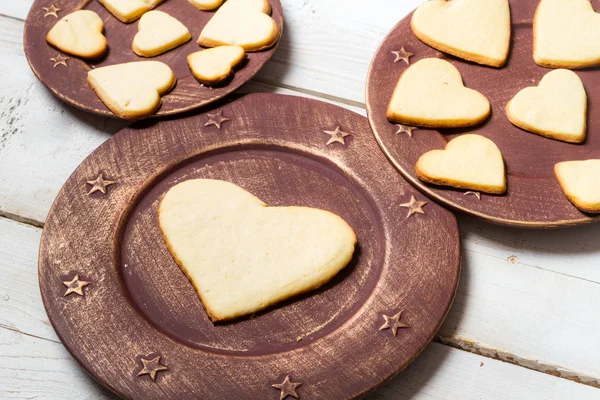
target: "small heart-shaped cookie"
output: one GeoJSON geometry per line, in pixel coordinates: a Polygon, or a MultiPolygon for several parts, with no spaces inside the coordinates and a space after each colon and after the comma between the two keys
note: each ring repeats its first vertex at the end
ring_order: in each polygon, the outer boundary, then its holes
{"type": "Polygon", "coordinates": [[[564,69],[559,69],[547,73],[542,79],[537,87],[529,87],[522,90],[507,104],[506,109],[509,120],[515,125],[525,130],[551,138],[568,142],[579,143],[585,140],[586,132],[587,100],[586,93],[580,78],[574,72],[564,69]]]}
{"type": "Polygon", "coordinates": [[[67,15],[57,22],[51,30],[47,33],[46,39],[49,44],[68,54],[87,59],[93,59],[104,55],[108,47],[106,39],[102,33],[104,29],[104,25],[102,20],[95,12],[87,10],[79,10],[67,15]]]}
{"type": "Polygon", "coordinates": [[[212,10],[218,8],[223,2],[223,0],[189,0],[190,3],[196,7],[201,10],[212,10]]]}
{"type": "Polygon", "coordinates": [[[401,75],[394,91],[387,110],[387,118],[391,121],[397,123],[416,126],[437,128],[466,127],[475,125],[486,119],[490,113],[490,105],[486,97],[474,90],[464,87],[461,74],[456,67],[447,61],[435,58],[425,58],[412,65],[401,75]]]}
{"type": "Polygon", "coordinates": [[[534,19],[534,58],[536,63],[542,66],[556,68],[582,68],[600,64],[600,14],[595,12],[589,0],[541,0],[537,8],[534,19]]]}
{"type": "Polygon", "coordinates": [[[415,166],[415,170],[419,179],[437,185],[443,185],[495,194],[503,194],[506,190],[505,168],[501,153],[497,146],[490,140],[482,136],[474,134],[466,134],[449,141],[444,150],[433,150],[426,153],[421,156],[415,166]]]}
{"type": "Polygon", "coordinates": [[[592,159],[581,161],[569,161],[557,163],[554,168],[556,177],[563,191],[567,197],[575,206],[583,211],[591,213],[600,213],[600,159],[592,159]]]}
{"type": "Polygon", "coordinates": [[[510,12],[508,0],[430,0],[418,7],[414,13],[410,23],[413,33],[423,42],[436,49],[476,63],[498,67],[504,66],[509,51],[511,31],[510,12]]]}
{"type": "Polygon", "coordinates": [[[156,61],[142,61],[114,65],[93,69],[88,72],[87,81],[99,97],[115,115],[125,119],[139,119],[153,114],[159,107],[161,103],[160,96],[167,93],[176,84],[176,78],[173,72],[166,64],[156,61]]]}
{"type": "Polygon", "coordinates": [[[203,29],[198,40],[199,44],[205,47],[215,47],[223,45],[239,45],[247,52],[258,51],[269,48],[278,40],[280,33],[277,23],[269,16],[271,9],[268,0],[228,0],[216,12],[203,29]]]}
{"type": "Polygon", "coordinates": [[[167,192],[160,203],[158,211],[159,226],[168,249],[175,260],[194,286],[202,301],[207,312],[213,321],[227,320],[254,313],[293,296],[316,289],[326,283],[351,261],[356,242],[356,237],[351,227],[340,217],[327,211],[305,207],[270,207],[247,191],[229,182],[205,179],[194,179],[177,184],[167,192]]]}
{"type": "Polygon", "coordinates": [[[125,23],[133,22],[142,16],[143,14],[159,5],[159,4],[165,0],[99,0],[104,6],[110,12],[121,21],[125,23]]]}
{"type": "Polygon", "coordinates": [[[135,36],[132,44],[132,48],[135,53],[141,56],[148,57],[156,56],[166,52],[190,40],[191,36],[186,26],[176,19],[166,13],[156,10],[145,13],[141,18],[138,27],[138,32],[135,36]]]}
{"type": "Polygon", "coordinates": [[[190,54],[187,59],[190,69],[195,77],[201,82],[210,85],[218,84],[226,79],[233,73],[233,69],[245,59],[245,54],[244,49],[240,46],[219,46],[219,47],[203,50],[190,54]]]}

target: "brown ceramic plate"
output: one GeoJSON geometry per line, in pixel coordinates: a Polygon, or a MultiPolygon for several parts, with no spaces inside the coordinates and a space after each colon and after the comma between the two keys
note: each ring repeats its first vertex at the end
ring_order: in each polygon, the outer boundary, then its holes
{"type": "Polygon", "coordinates": [[[425,198],[402,179],[384,157],[374,141],[366,118],[339,107],[303,98],[263,94],[244,96],[210,113],[126,128],[101,146],[80,165],[61,190],[47,218],[40,249],[39,274],[42,297],[51,322],[66,347],[89,373],[122,397],[134,399],[241,398],[279,400],[281,391],[274,386],[288,379],[302,385],[295,389],[301,399],[340,399],[357,397],[374,388],[410,363],[431,340],[449,310],[457,285],[460,261],[459,235],[454,215],[432,202],[414,210],[406,206],[412,196],[422,203],[425,198]],[[162,195],[174,184],[190,178],[222,179],[238,184],[271,205],[301,205],[326,209],[343,217],[357,232],[359,245],[353,261],[324,288],[291,300],[249,318],[214,326],[209,320],[193,288],[166,249],[157,225],[157,205],[162,195]],[[64,284],[76,277],[90,284],[82,288],[82,296],[68,291],[64,284]],[[90,185],[101,173],[104,181],[115,181],[102,192],[90,185]],[[383,330],[385,318],[396,316],[403,328],[383,330]],[[153,370],[151,359],[167,367],[153,376],[143,373],[153,370]],[[338,129],[350,135],[329,135],[338,129]]]}
{"type": "MultiPolygon", "coordinates": [[[[506,104],[521,88],[537,85],[542,77],[551,70],[536,65],[533,59],[532,22],[538,0],[510,0],[512,24],[511,52],[506,67],[499,69],[478,65],[441,53],[419,41],[412,32],[410,26],[411,13],[391,30],[374,56],[368,76],[366,101],[371,126],[380,145],[388,157],[405,178],[425,194],[452,208],[501,224],[530,227],[550,227],[579,224],[593,221],[597,217],[581,212],[568,201],[554,177],[553,168],[558,161],[600,158],[600,121],[596,109],[600,104],[600,71],[596,68],[576,71],[582,80],[588,94],[588,136],[584,144],[570,144],[550,139],[521,130],[508,121],[505,111],[506,104]],[[492,107],[492,115],[486,122],[473,128],[435,131],[423,129],[414,130],[412,137],[405,133],[396,134],[398,127],[387,120],[385,113],[394,88],[400,75],[408,67],[404,61],[394,62],[396,58],[392,51],[399,51],[402,47],[415,55],[410,58],[411,63],[423,58],[436,57],[448,60],[460,70],[466,86],[481,92],[489,99],[492,107]],[[428,150],[444,148],[447,141],[467,131],[488,137],[498,145],[504,157],[508,173],[508,193],[502,196],[482,195],[480,200],[476,195],[424,183],[416,177],[414,166],[419,157],[428,150]]],[[[600,1],[592,0],[593,5],[600,10],[600,1]]]]}
{"type": "MultiPolygon", "coordinates": [[[[197,10],[186,0],[166,0],[156,8],[178,19],[189,29],[192,39],[185,44],[159,56],[148,58],[138,56],[131,49],[133,38],[138,31],[138,21],[128,24],[124,24],[111,14],[96,0],[36,0],[31,8],[26,21],[24,33],[24,49],[31,68],[40,81],[62,100],[80,109],[101,115],[114,117],[114,115],[97,96],[86,81],[88,71],[92,68],[134,61],[153,60],[164,62],[171,67],[178,79],[176,86],[170,93],[162,97],[162,104],[155,116],[174,115],[209,104],[233,92],[253,77],[271,57],[276,47],[260,52],[247,54],[247,60],[235,73],[232,79],[222,86],[211,88],[200,84],[190,72],[187,62],[187,55],[202,49],[196,42],[203,28],[215,12],[197,10]],[[108,55],[98,61],[88,62],[63,54],[48,44],[45,39],[47,33],[59,19],[72,12],[82,8],[92,10],[99,14],[105,25],[105,34],[109,47],[108,55]],[[51,13],[56,8],[60,9],[55,16],[51,13]],[[64,56],[69,58],[62,62],[64,56]]],[[[272,16],[283,30],[283,11],[279,0],[269,0],[272,7],[272,16]]]]}

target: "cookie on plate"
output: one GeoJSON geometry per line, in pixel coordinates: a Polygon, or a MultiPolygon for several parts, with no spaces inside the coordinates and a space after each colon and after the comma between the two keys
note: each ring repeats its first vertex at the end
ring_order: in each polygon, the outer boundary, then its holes
{"type": "Polygon", "coordinates": [[[146,12],[151,10],[164,1],[165,0],[99,0],[101,4],[119,20],[125,23],[129,23],[134,21],[141,17],[146,12]]]}
{"type": "Polygon", "coordinates": [[[187,59],[189,67],[196,79],[205,84],[214,85],[221,83],[233,74],[234,68],[242,62],[245,58],[245,50],[240,46],[219,46],[219,47],[202,50],[189,55],[187,59]]]}
{"type": "Polygon", "coordinates": [[[87,81],[106,106],[116,115],[124,119],[138,119],[146,117],[154,113],[159,107],[161,103],[161,96],[169,92],[176,82],[175,74],[166,64],[156,61],[139,61],[96,68],[89,71],[87,81]]]}
{"type": "Polygon", "coordinates": [[[476,63],[497,67],[505,65],[510,45],[511,29],[510,12],[508,0],[431,0],[424,3],[415,10],[411,20],[411,28],[416,37],[428,45],[436,49],[476,63]]]}
{"type": "Polygon", "coordinates": [[[533,29],[534,41],[534,59],[536,63],[542,66],[554,68],[583,68],[600,64],[600,14],[595,12],[589,0],[541,0],[535,13],[533,29]]]}
{"type": "Polygon", "coordinates": [[[475,125],[485,120],[490,115],[490,104],[486,97],[474,90],[467,88],[463,85],[462,76],[456,67],[447,61],[435,58],[427,58],[418,61],[406,69],[400,77],[388,106],[387,117],[392,122],[408,125],[435,128],[467,127],[475,125]]]}
{"type": "Polygon", "coordinates": [[[168,249],[177,263],[191,281],[212,321],[223,321],[254,313],[293,296],[313,290],[325,284],[349,263],[354,253],[356,238],[354,231],[341,217],[326,211],[305,207],[269,207],[259,199],[235,184],[218,180],[195,179],[180,183],[170,189],[161,200],[158,211],[159,226],[168,249]]]}
{"type": "Polygon", "coordinates": [[[444,150],[432,150],[422,155],[414,166],[418,178],[428,183],[478,191],[493,194],[503,194],[506,190],[506,182],[504,161],[501,152],[492,140],[476,134],[466,134],[455,138],[448,142],[444,150]]]}
{"type": "Polygon", "coordinates": [[[46,41],[53,46],[68,54],[86,59],[93,59],[98,58],[104,55],[108,49],[107,40],[103,34],[104,26],[102,19],[95,12],[88,10],[79,10],[67,15],[58,21],[48,33],[46,37],[46,41]]]}
{"type": "Polygon", "coordinates": [[[590,159],[592,160],[574,161],[569,161],[557,163],[554,168],[555,175],[563,191],[569,200],[578,208],[583,211],[590,213],[600,213],[600,159],[590,159]]]}
{"type": "Polygon", "coordinates": [[[223,2],[223,0],[189,0],[189,2],[197,8],[201,10],[213,10],[219,7],[223,2]]]}
{"type": "Polygon", "coordinates": [[[515,125],[525,130],[558,140],[575,143],[580,143],[584,141],[586,136],[587,98],[583,84],[577,74],[567,69],[557,69],[546,74],[542,79],[537,87],[529,87],[522,90],[507,104],[506,109],[509,120],[515,125]]]}
{"type": "Polygon", "coordinates": [[[191,39],[191,35],[187,27],[175,18],[164,12],[156,10],[152,10],[144,14],[140,19],[138,26],[138,33],[136,34],[132,43],[132,48],[135,53],[141,56],[148,57],[153,57],[164,53],[183,44],[191,39]]]}

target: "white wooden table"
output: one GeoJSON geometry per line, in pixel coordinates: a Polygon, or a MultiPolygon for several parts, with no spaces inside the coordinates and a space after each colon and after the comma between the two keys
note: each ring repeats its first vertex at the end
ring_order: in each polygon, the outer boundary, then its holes
{"type": "MultiPolygon", "coordinates": [[[[600,399],[600,225],[553,231],[529,231],[498,227],[466,217],[459,217],[464,253],[461,281],[453,308],[435,340],[410,367],[370,397],[374,399],[600,399]]],[[[110,399],[115,398],[84,373],[61,344],[48,321],[40,298],[37,276],[37,254],[41,231],[50,205],[68,176],[91,151],[125,125],[81,112],[56,100],[34,77],[23,54],[22,31],[31,0],[0,0],[0,399],[110,399]]],[[[281,93],[320,98],[364,114],[364,83],[372,54],[389,29],[421,0],[283,0],[286,24],[284,36],[274,58],[244,90],[281,93]]]]}

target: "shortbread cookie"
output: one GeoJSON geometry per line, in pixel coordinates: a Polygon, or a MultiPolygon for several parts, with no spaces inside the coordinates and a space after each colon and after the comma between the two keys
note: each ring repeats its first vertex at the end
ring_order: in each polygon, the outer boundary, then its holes
{"type": "Polygon", "coordinates": [[[356,242],[356,237],[351,227],[340,217],[327,211],[305,207],[269,207],[259,199],[240,187],[228,182],[204,179],[195,179],[180,183],[170,189],[160,203],[158,211],[159,226],[170,253],[192,283],[212,321],[228,320],[254,313],[293,296],[316,289],[326,283],[348,264],[352,257],[356,242]]]}
{"type": "Polygon", "coordinates": [[[509,0],[430,0],[418,7],[415,11],[411,20],[411,27],[415,35],[423,42],[436,49],[476,63],[498,67],[502,67],[505,63],[509,52],[511,31],[509,0]]]}
{"type": "Polygon", "coordinates": [[[533,33],[534,37],[534,58],[536,63],[542,66],[556,68],[582,68],[600,64],[600,14],[595,12],[589,0],[541,0],[535,12],[533,33]]]}
{"type": "Polygon", "coordinates": [[[219,7],[223,2],[223,0],[189,0],[190,3],[196,7],[201,10],[213,10],[219,7]]]}
{"type": "Polygon", "coordinates": [[[227,0],[216,12],[203,29],[198,40],[199,44],[205,47],[215,47],[223,45],[239,45],[247,52],[258,51],[272,47],[279,38],[280,31],[276,22],[269,16],[271,9],[268,0],[227,0]]]}
{"type": "Polygon", "coordinates": [[[165,0],[99,0],[104,6],[107,9],[117,18],[122,22],[127,23],[135,21],[148,11],[154,8],[165,0]]]}
{"type": "Polygon", "coordinates": [[[135,36],[132,44],[132,48],[135,53],[141,56],[148,57],[156,56],[166,52],[190,40],[191,36],[187,27],[179,21],[168,14],[157,10],[146,12],[141,18],[138,27],[139,32],[135,36]]]}
{"type": "Polygon", "coordinates": [[[557,163],[554,168],[556,177],[563,191],[567,197],[575,206],[583,211],[591,213],[600,213],[600,159],[592,159],[583,161],[569,161],[557,163]]]}
{"type": "Polygon", "coordinates": [[[579,143],[584,141],[586,134],[587,100],[586,93],[580,78],[574,72],[564,69],[559,69],[547,73],[542,79],[537,87],[528,87],[520,91],[506,106],[508,118],[513,124],[525,130],[551,138],[568,142],[579,143]]]}
{"type": "Polygon", "coordinates": [[[87,59],[93,59],[104,55],[108,47],[106,38],[103,34],[104,26],[102,19],[95,12],[87,10],[79,10],[67,15],[57,22],[51,30],[47,33],[46,39],[49,44],[70,55],[87,59]]]}
{"type": "Polygon", "coordinates": [[[474,90],[464,87],[460,72],[453,65],[447,61],[435,58],[429,58],[420,60],[406,69],[400,77],[387,109],[387,118],[394,123],[416,126],[438,128],[463,127],[476,125],[486,119],[490,113],[490,105],[486,97],[474,90]]]}
{"type": "Polygon", "coordinates": [[[190,54],[187,58],[190,69],[195,77],[201,82],[210,85],[221,83],[233,73],[233,69],[245,59],[245,54],[244,49],[240,46],[221,46],[219,47],[203,50],[190,54]]]}
{"type": "Polygon", "coordinates": [[[90,70],[87,78],[88,82],[99,97],[114,114],[125,119],[139,119],[153,114],[159,107],[161,103],[160,97],[168,92],[175,84],[176,78],[173,72],[166,64],[156,61],[139,61],[102,67],[90,70]]]}
{"type": "Polygon", "coordinates": [[[437,185],[443,185],[495,194],[503,194],[506,190],[505,168],[501,153],[497,146],[490,140],[482,136],[474,134],[466,134],[449,141],[444,150],[433,150],[426,153],[421,156],[415,166],[415,170],[419,179],[437,185]]]}

